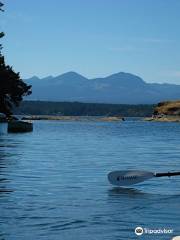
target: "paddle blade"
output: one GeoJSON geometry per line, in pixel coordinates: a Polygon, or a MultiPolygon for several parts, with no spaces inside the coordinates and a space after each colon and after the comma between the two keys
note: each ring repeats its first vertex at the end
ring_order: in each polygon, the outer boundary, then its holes
{"type": "Polygon", "coordinates": [[[142,171],[135,170],[131,170],[129,171],[114,171],[109,173],[108,175],[108,179],[111,184],[118,186],[127,186],[142,182],[155,176],[154,175],[152,172],[142,171]]]}

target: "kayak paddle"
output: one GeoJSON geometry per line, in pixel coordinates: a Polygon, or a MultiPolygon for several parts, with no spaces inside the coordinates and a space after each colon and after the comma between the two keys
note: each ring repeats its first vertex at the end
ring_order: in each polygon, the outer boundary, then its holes
{"type": "Polygon", "coordinates": [[[168,176],[168,177],[172,176],[176,176],[180,175],[180,172],[172,172],[160,173],[156,173],[145,171],[134,170],[130,170],[128,171],[113,171],[108,174],[108,179],[111,184],[118,186],[127,186],[142,182],[146,180],[150,179],[154,177],[161,177],[168,176]]]}

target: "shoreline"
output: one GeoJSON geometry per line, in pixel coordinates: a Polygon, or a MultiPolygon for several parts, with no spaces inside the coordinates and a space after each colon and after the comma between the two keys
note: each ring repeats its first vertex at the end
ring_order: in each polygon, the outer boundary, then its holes
{"type": "Polygon", "coordinates": [[[148,121],[159,122],[180,122],[180,116],[170,116],[166,115],[168,116],[162,116],[150,117],[144,118],[144,121],[148,121]]]}
{"type": "Polygon", "coordinates": [[[48,115],[34,115],[30,116],[25,116],[20,120],[29,120],[33,121],[40,120],[48,120],[65,121],[97,121],[114,122],[122,121],[126,120],[122,117],[114,116],[109,117],[107,116],[66,116],[48,115]]]}

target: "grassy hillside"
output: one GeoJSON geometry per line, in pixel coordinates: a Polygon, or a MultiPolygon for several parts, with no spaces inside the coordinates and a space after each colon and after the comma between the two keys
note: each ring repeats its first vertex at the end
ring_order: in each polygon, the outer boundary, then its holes
{"type": "Polygon", "coordinates": [[[154,115],[165,115],[180,116],[180,100],[176,100],[178,101],[172,101],[162,102],[157,105],[157,107],[155,107],[154,111],[154,115]]]}

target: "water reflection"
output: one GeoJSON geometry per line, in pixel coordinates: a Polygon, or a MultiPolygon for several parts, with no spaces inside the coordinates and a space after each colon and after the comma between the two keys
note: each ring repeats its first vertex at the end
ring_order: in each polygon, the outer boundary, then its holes
{"type": "MultiPolygon", "coordinates": [[[[14,158],[17,154],[17,152],[15,151],[18,147],[19,146],[19,142],[16,144],[17,143],[6,134],[2,134],[0,136],[0,197],[6,196],[8,194],[14,191],[13,190],[10,186],[9,188],[9,186],[11,182],[11,175],[10,178],[8,173],[11,167],[16,161],[14,161],[14,158]]],[[[2,124],[0,124],[1,125],[1,129],[0,130],[2,130],[2,124]]],[[[2,133],[2,131],[0,132],[2,133]]]]}
{"type": "Polygon", "coordinates": [[[114,225],[117,231],[119,231],[119,237],[122,237],[123,240],[126,235],[128,240],[130,235],[132,235],[136,226],[149,227],[158,227],[162,228],[166,226],[168,227],[172,226],[172,227],[176,233],[179,227],[177,219],[179,219],[178,210],[179,212],[179,207],[180,195],[165,195],[157,193],[146,193],[141,190],[133,188],[120,188],[116,187],[108,190],[108,194],[107,203],[108,209],[111,209],[111,213],[109,217],[109,221],[114,225]],[[131,224],[128,223],[131,222],[131,224]]]}
{"type": "Polygon", "coordinates": [[[136,188],[119,187],[114,187],[108,190],[108,196],[111,197],[121,197],[125,196],[130,197],[160,197],[160,196],[166,198],[176,197],[180,197],[180,194],[167,194],[149,193],[144,191],[136,188]]]}
{"type": "Polygon", "coordinates": [[[133,188],[128,188],[118,187],[114,187],[108,191],[109,196],[118,196],[123,195],[134,196],[139,195],[137,196],[141,195],[145,195],[148,193],[145,193],[140,190],[133,188]]]}
{"type": "Polygon", "coordinates": [[[0,135],[8,134],[7,133],[7,123],[0,123],[0,135]]]}
{"type": "Polygon", "coordinates": [[[8,181],[8,179],[1,177],[0,178],[0,197],[2,197],[8,194],[9,193],[13,192],[13,190],[12,189],[8,189],[6,185],[8,181]]]}

